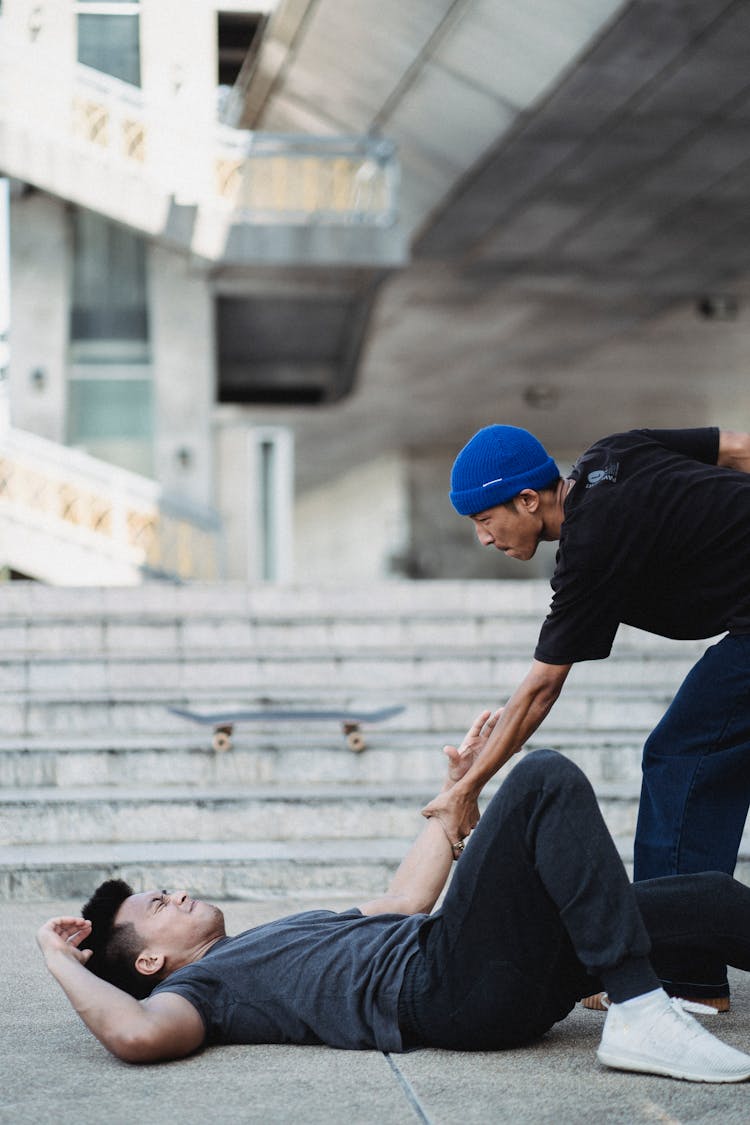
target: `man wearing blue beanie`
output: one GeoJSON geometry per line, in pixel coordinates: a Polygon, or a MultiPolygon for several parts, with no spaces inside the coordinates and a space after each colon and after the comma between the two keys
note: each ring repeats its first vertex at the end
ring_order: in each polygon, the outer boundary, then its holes
{"type": "MultiPolygon", "coordinates": [[[[634,430],[600,439],[581,456],[565,480],[539,441],[524,429],[495,424],[481,429],[458,454],[452,470],[450,499],[457,512],[472,519],[479,542],[520,560],[531,560],[540,541],[559,541],[550,611],[543,624],[529,672],[510,699],[481,756],[463,778],[450,812],[439,796],[423,810],[426,816],[439,816],[450,839],[459,842],[479,820],[476,797],[485,781],[525,744],[552,708],[574,662],[608,657],[620,622],[666,637],[684,639],[710,638],[726,633],[694,666],[645,746],[634,864],[635,880],[712,870],[733,873],[750,799],[750,435],[711,428],[683,430],[634,430]]],[[[728,1010],[729,996],[725,965],[707,956],[661,958],[655,967],[668,992],[728,1010]]]]}
{"type": "Polygon", "coordinates": [[[526,430],[507,425],[491,425],[480,430],[462,450],[456,459],[452,470],[450,499],[459,515],[473,516],[482,511],[505,503],[528,490],[542,491],[560,483],[560,474],[556,464],[538,440],[526,430]]]}

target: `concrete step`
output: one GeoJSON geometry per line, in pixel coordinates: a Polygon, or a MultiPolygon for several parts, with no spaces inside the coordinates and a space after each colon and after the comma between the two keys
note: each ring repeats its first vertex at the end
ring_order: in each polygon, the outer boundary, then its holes
{"type": "MultiPolygon", "coordinates": [[[[410,784],[437,785],[442,765],[441,746],[458,741],[461,728],[446,728],[434,734],[420,732],[419,737],[403,732],[367,731],[367,749],[355,755],[344,746],[343,737],[332,732],[265,736],[242,729],[231,752],[214,753],[205,734],[154,739],[151,735],[111,730],[104,737],[88,735],[60,736],[41,735],[35,740],[0,740],[0,788],[128,786],[149,786],[152,790],[172,785],[207,787],[306,784],[410,784]]],[[[631,731],[569,733],[550,727],[539,731],[529,743],[529,749],[551,746],[561,750],[579,764],[594,784],[640,779],[642,740],[631,731]]]]}
{"type": "Polygon", "coordinates": [[[451,644],[481,648],[503,644],[526,649],[535,644],[540,616],[507,615],[478,618],[432,613],[428,616],[410,618],[394,616],[331,618],[284,620],[259,618],[236,621],[229,618],[201,618],[196,620],[168,618],[133,622],[125,619],[107,618],[97,621],[55,619],[21,624],[7,618],[0,626],[0,639],[3,653],[14,657],[25,654],[37,656],[106,654],[110,656],[141,654],[229,656],[252,652],[340,651],[350,653],[373,649],[382,651],[394,647],[447,649],[451,644]]]}
{"type": "MultiPolygon", "coordinates": [[[[92,846],[88,844],[0,846],[0,902],[38,902],[70,898],[84,901],[102,880],[115,877],[126,879],[136,891],[151,888],[186,888],[196,897],[218,900],[300,897],[314,901],[338,895],[345,904],[356,904],[383,891],[411,842],[411,837],[400,839],[323,840],[228,843],[187,841],[178,843],[148,842],[92,846]]],[[[750,839],[743,839],[735,876],[750,885],[750,839]]],[[[632,842],[628,839],[617,841],[628,872],[632,875],[632,842]]]]}
{"type": "Polygon", "coordinates": [[[163,843],[155,840],[141,843],[0,846],[0,902],[29,902],[71,898],[85,900],[102,880],[122,877],[136,889],[189,887],[194,896],[213,900],[288,897],[290,893],[313,900],[324,896],[339,895],[352,905],[384,890],[410,843],[411,839],[378,839],[284,842],[280,841],[243,843],[199,842],[163,843]]]}
{"type": "MultiPolygon", "coordinates": [[[[0,792],[0,841],[1,845],[140,842],[149,841],[225,841],[386,838],[415,835],[420,825],[418,811],[430,798],[438,786],[340,786],[290,785],[224,789],[190,789],[177,786],[159,791],[121,786],[117,788],[5,790],[0,792]]],[[[606,824],[615,836],[634,833],[639,790],[636,784],[603,785],[597,795],[606,824]]],[[[490,798],[494,787],[488,786],[482,805],[490,798]]]]}
{"type": "Polygon", "coordinates": [[[41,789],[0,791],[0,844],[134,843],[149,841],[252,841],[394,837],[415,835],[421,825],[418,810],[429,800],[437,786],[423,787],[345,786],[331,787],[286,785],[248,789],[188,789],[177,786],[160,791],[124,787],[85,790],[41,789]]]}
{"type": "MultiPolygon", "coordinates": [[[[511,613],[507,610],[478,616],[432,610],[409,617],[397,614],[289,619],[259,618],[235,620],[230,617],[136,619],[104,618],[97,620],[57,618],[21,622],[9,617],[0,621],[0,639],[3,654],[15,658],[29,654],[36,657],[104,655],[116,657],[144,654],[187,657],[207,655],[220,656],[259,652],[278,653],[337,651],[353,654],[363,651],[387,651],[392,648],[410,648],[422,653],[451,651],[454,647],[493,652],[504,649],[529,655],[535,644],[544,614],[511,613]]],[[[700,642],[670,642],[660,638],[647,649],[646,655],[655,660],[665,653],[683,661],[703,649],[700,642]]],[[[643,644],[635,631],[623,630],[615,649],[625,655],[643,651],[643,644]]]]}
{"type": "MultiPolygon", "coordinates": [[[[119,692],[117,696],[76,690],[72,685],[68,693],[42,697],[6,696],[0,700],[0,727],[5,745],[30,745],[49,738],[98,737],[103,747],[112,738],[115,746],[124,734],[150,736],[158,746],[166,736],[183,737],[185,746],[210,746],[211,727],[196,725],[168,712],[168,706],[214,706],[219,702],[214,694],[175,695],[119,692]]],[[[501,705],[510,695],[489,678],[460,687],[442,688],[437,680],[431,688],[396,684],[389,688],[382,683],[368,695],[356,687],[322,685],[317,692],[308,687],[305,696],[285,691],[251,692],[229,691],[221,699],[222,708],[240,705],[255,708],[274,707],[366,709],[397,703],[406,707],[402,714],[381,724],[364,725],[373,744],[397,733],[434,744],[452,740],[483,707],[501,705]]],[[[553,744],[558,734],[595,732],[604,740],[612,733],[626,730],[641,738],[660,720],[673,695],[667,689],[592,690],[573,687],[564,692],[538,735],[553,744]]],[[[250,721],[236,725],[236,744],[257,745],[289,741],[291,735],[309,746],[324,733],[333,745],[337,740],[339,727],[310,720],[282,722],[250,721]]]]}
{"type": "Polygon", "coordinates": [[[0,607],[4,621],[26,622],[31,627],[45,620],[86,621],[125,618],[132,623],[176,619],[195,620],[202,617],[240,621],[261,617],[283,621],[354,617],[363,618],[457,614],[483,617],[499,613],[545,615],[550,601],[550,587],[545,580],[510,582],[484,581],[391,581],[364,585],[305,586],[246,585],[239,583],[173,585],[163,584],[134,587],[76,588],[73,598],[69,589],[22,582],[9,583],[0,587],[0,607]]]}
{"type": "MultiPolygon", "coordinates": [[[[77,589],[73,600],[69,591],[23,583],[0,585],[0,651],[13,653],[162,652],[228,651],[269,646],[288,649],[344,646],[349,649],[409,644],[448,647],[457,644],[497,647],[498,639],[524,651],[534,640],[550,603],[550,591],[547,582],[397,582],[357,587],[248,587],[240,585],[151,586],[128,589],[77,589]]],[[[688,656],[702,648],[702,642],[670,642],[623,627],[618,636],[618,647],[659,652],[671,649],[688,656]]]]}
{"type": "MultiPolygon", "coordinates": [[[[420,825],[418,810],[430,800],[438,785],[400,785],[398,789],[385,785],[292,785],[248,788],[187,788],[179,786],[157,790],[120,786],[116,788],[0,790],[0,845],[91,843],[98,844],[157,841],[237,841],[388,838],[415,835],[420,825]]],[[[640,787],[637,781],[599,784],[596,795],[607,827],[613,836],[633,838],[636,826],[640,787]]],[[[489,785],[482,801],[483,808],[495,788],[489,785]]]]}
{"type": "MultiPolygon", "coordinates": [[[[0,659],[0,699],[26,694],[33,698],[49,696],[56,692],[84,688],[87,693],[152,692],[159,689],[173,694],[238,693],[293,691],[312,687],[365,685],[370,694],[385,689],[490,683],[512,690],[528,671],[532,645],[525,650],[483,646],[467,647],[455,643],[443,652],[430,645],[424,650],[406,645],[355,652],[323,648],[313,654],[301,647],[283,654],[255,648],[244,654],[223,652],[209,655],[194,650],[191,655],[141,653],[137,655],[29,655],[24,659],[2,652],[0,659]]],[[[572,668],[567,689],[674,691],[695,661],[672,653],[656,656],[619,652],[607,661],[588,662],[572,668]]]]}

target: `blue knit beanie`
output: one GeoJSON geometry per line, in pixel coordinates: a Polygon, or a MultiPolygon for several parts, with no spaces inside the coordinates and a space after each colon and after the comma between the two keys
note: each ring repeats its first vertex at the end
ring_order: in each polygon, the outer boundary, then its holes
{"type": "Polygon", "coordinates": [[[460,515],[473,515],[511,499],[527,488],[539,490],[553,484],[560,475],[557,465],[537,439],[526,430],[512,426],[495,424],[484,428],[477,432],[457,456],[452,469],[450,499],[453,506],[460,515]]]}

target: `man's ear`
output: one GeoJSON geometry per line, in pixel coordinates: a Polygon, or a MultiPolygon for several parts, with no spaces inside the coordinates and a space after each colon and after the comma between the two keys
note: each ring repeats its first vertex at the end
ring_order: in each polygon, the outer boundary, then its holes
{"type": "Polygon", "coordinates": [[[513,498],[519,508],[529,513],[535,513],[538,509],[541,503],[539,492],[532,489],[524,489],[513,498]]]}
{"type": "Polygon", "coordinates": [[[165,962],[165,955],[161,953],[157,953],[144,950],[137,957],[135,963],[136,970],[143,975],[150,976],[159,973],[163,967],[165,962]]]}

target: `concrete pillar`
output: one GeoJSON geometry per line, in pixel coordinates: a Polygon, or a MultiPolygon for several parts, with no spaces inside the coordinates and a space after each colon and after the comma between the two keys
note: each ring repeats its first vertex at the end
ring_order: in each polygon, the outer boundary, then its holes
{"type": "Polygon", "coordinates": [[[13,334],[10,370],[10,393],[11,413],[14,425],[54,441],[65,442],[66,398],[66,363],[69,329],[70,301],[70,240],[66,209],[62,203],[40,193],[32,192],[11,199],[11,272],[13,279],[13,334]]]}
{"type": "Polygon", "coordinates": [[[161,168],[165,181],[178,186],[178,202],[194,203],[199,195],[205,194],[215,175],[213,142],[216,118],[217,56],[215,11],[202,0],[141,0],[141,54],[143,95],[146,102],[153,110],[148,141],[150,148],[149,161],[155,169],[161,168]]]}
{"type": "Polygon", "coordinates": [[[199,504],[214,505],[214,481],[211,420],[215,377],[212,302],[205,272],[184,256],[152,245],[149,249],[149,305],[155,416],[155,476],[168,493],[199,504]]]}
{"type": "Polygon", "coordinates": [[[10,424],[9,376],[10,353],[9,349],[10,329],[10,206],[9,183],[7,179],[0,177],[0,436],[7,431],[10,424]]]}

